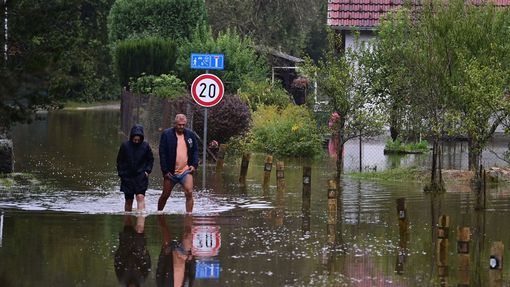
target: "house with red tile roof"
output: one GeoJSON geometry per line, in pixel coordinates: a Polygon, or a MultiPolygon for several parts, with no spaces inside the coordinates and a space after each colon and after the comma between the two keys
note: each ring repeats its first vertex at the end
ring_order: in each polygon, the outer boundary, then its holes
{"type": "MultiPolygon", "coordinates": [[[[403,7],[405,3],[409,2],[412,9],[419,9],[425,1],[421,0],[412,0],[408,1],[400,0],[328,0],[327,25],[338,31],[342,34],[342,39],[345,47],[353,47],[354,43],[354,31],[359,32],[359,40],[364,41],[373,38],[378,25],[381,18],[389,12],[397,10],[403,7]]],[[[510,6],[510,0],[471,0],[472,3],[479,4],[490,2],[497,6],[510,6]]]]}

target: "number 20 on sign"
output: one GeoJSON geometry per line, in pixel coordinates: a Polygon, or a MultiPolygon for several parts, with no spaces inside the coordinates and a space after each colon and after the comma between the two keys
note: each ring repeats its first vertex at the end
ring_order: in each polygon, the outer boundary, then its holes
{"type": "Polygon", "coordinates": [[[196,103],[204,107],[212,107],[219,103],[223,97],[224,91],[224,86],[220,78],[215,75],[211,74],[203,74],[196,77],[192,84],[191,89],[192,96],[196,103]]]}

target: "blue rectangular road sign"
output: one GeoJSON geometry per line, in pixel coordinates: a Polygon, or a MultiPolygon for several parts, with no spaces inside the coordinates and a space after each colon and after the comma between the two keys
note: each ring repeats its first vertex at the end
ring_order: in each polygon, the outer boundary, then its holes
{"type": "Polygon", "coordinates": [[[202,261],[198,260],[196,263],[195,278],[200,279],[215,279],[219,278],[220,274],[220,264],[219,260],[210,260],[202,261]]]}
{"type": "Polygon", "coordinates": [[[222,54],[196,54],[192,53],[190,63],[191,69],[200,69],[219,70],[223,70],[224,68],[224,55],[222,54]]]}

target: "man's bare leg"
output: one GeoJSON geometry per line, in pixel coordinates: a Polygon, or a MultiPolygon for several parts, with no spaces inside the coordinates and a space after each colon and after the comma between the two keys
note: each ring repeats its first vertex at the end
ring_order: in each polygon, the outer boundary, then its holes
{"type": "Polygon", "coordinates": [[[158,201],[158,211],[162,211],[164,208],[174,186],[174,184],[170,179],[164,178],[163,187],[163,191],[158,201]]]}
{"type": "Polygon", "coordinates": [[[186,177],[185,182],[183,186],[185,192],[186,200],[186,212],[188,213],[192,213],[193,209],[194,202],[193,197],[192,191],[193,189],[193,176],[190,174],[189,173],[186,177]]]}

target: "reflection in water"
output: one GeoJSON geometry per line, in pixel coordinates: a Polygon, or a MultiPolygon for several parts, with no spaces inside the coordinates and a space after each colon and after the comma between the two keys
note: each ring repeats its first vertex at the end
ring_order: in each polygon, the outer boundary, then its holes
{"type": "Polygon", "coordinates": [[[144,216],[137,216],[135,226],[133,226],[131,215],[124,215],[124,225],[123,229],[119,234],[119,246],[114,257],[114,263],[115,271],[118,281],[126,286],[132,287],[137,286],[141,286],[148,276],[151,269],[151,260],[144,232],[145,218],[144,216]]]}
{"type": "Polygon", "coordinates": [[[407,249],[409,238],[409,221],[407,215],[407,210],[405,200],[405,198],[397,198],[397,211],[399,230],[399,242],[397,252],[395,272],[399,275],[404,274],[404,266],[408,253],[407,249]]]}
{"type": "Polygon", "coordinates": [[[187,286],[192,286],[195,279],[196,263],[195,259],[192,253],[192,233],[191,231],[193,219],[192,215],[186,215],[184,219],[184,229],[180,240],[172,240],[172,235],[166,223],[164,215],[159,215],[157,216],[162,238],[162,244],[157,267],[156,278],[157,286],[172,286],[176,287],[187,286]]]}
{"type": "MultiPolygon", "coordinates": [[[[153,266],[159,266],[158,272],[149,271],[141,284],[148,286],[166,283],[171,287],[177,278],[194,286],[332,286],[439,286],[436,250],[438,217],[442,214],[450,214],[452,226],[469,226],[473,232],[472,261],[469,286],[486,286],[489,281],[488,262],[490,245],[483,242],[510,241],[510,230],[501,227],[510,215],[509,191],[503,187],[487,190],[487,209],[475,212],[476,198],[473,193],[454,189],[440,195],[424,194],[421,183],[416,184],[357,180],[344,176],[338,186],[336,231],[331,236],[333,244],[328,245],[327,181],[334,176],[335,161],[325,157],[311,163],[313,182],[309,197],[302,198],[304,161],[285,158],[286,191],[278,193],[274,175],[267,189],[262,187],[265,154],[253,154],[244,187],[239,186],[240,158],[226,158],[222,173],[207,172],[207,190],[198,190],[190,238],[190,224],[183,215],[185,196],[179,189],[169,203],[169,214],[164,215],[165,225],[153,214],[162,184],[155,180],[147,193],[147,208],[154,220],[146,220],[143,233],[148,239],[146,249],[151,251],[153,266]],[[400,231],[395,214],[395,200],[405,196],[412,240],[407,241],[400,231]],[[214,223],[197,223],[197,214],[206,217],[214,216],[214,223]],[[395,260],[405,262],[402,275],[395,273],[395,260]],[[220,228],[224,238],[218,237],[220,228]],[[192,259],[188,261],[190,247],[192,259]],[[161,256],[152,255],[161,251],[161,256]]],[[[22,187],[0,187],[0,207],[4,209],[0,254],[0,286],[36,286],[42,282],[47,286],[117,286],[116,265],[112,264],[112,254],[122,254],[121,249],[143,249],[133,216],[133,229],[117,238],[118,231],[123,225],[123,217],[115,214],[122,211],[118,204],[123,195],[118,190],[114,164],[116,151],[121,140],[113,123],[117,121],[118,113],[106,112],[64,113],[48,114],[47,121],[20,126],[15,130],[18,172],[33,173],[35,181],[26,180],[22,187]],[[118,241],[137,242],[131,246],[118,241]],[[48,210],[39,213],[35,209],[48,210]]],[[[459,272],[450,272],[448,279],[450,285],[460,282],[459,272]]],[[[458,270],[458,256],[451,256],[450,270],[458,270]]],[[[449,253],[455,254],[455,244],[450,244],[449,253]]],[[[380,153],[378,160],[389,159],[380,153]]]]}

